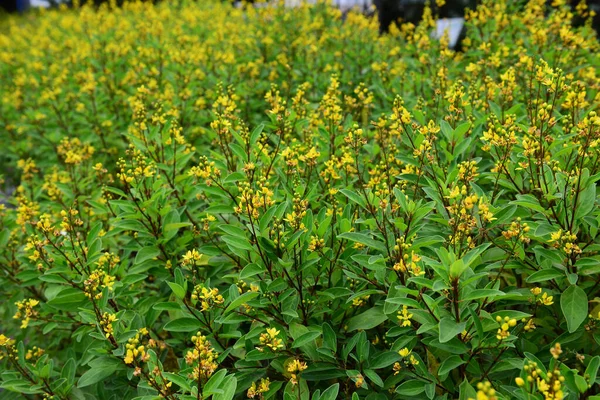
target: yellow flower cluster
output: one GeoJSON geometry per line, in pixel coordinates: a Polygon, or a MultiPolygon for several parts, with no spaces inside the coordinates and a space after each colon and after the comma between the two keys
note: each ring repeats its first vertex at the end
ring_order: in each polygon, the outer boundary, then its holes
{"type": "Polygon", "coordinates": [[[517,218],[517,221],[512,221],[510,225],[506,230],[502,231],[502,236],[507,240],[512,240],[514,239],[524,243],[529,243],[530,239],[528,235],[530,228],[527,223],[521,222],[521,218],[517,218]]]}
{"type": "Polygon", "coordinates": [[[415,251],[410,251],[410,253],[403,253],[401,260],[394,264],[393,269],[396,271],[404,272],[408,272],[415,276],[420,276],[425,274],[425,272],[417,263],[421,262],[421,257],[414,252],[415,251]]]}
{"type": "Polygon", "coordinates": [[[265,180],[261,180],[256,188],[251,187],[248,182],[243,182],[240,184],[241,192],[238,198],[239,200],[238,205],[234,209],[238,215],[245,215],[252,219],[258,219],[261,214],[261,210],[267,209],[275,203],[273,199],[273,190],[269,187],[269,183],[265,180]]]}
{"type": "Polygon", "coordinates": [[[543,305],[549,306],[553,304],[553,296],[549,296],[547,292],[543,292],[541,288],[537,287],[535,287],[529,290],[533,294],[534,298],[534,302],[537,302],[543,305]]]}
{"type": "Polygon", "coordinates": [[[111,338],[114,334],[114,330],[113,323],[117,321],[118,320],[115,314],[104,312],[99,322],[103,332],[106,338],[111,338]]]}
{"type": "Polygon", "coordinates": [[[22,172],[22,179],[25,181],[29,181],[33,179],[34,175],[35,175],[40,171],[37,167],[35,161],[30,158],[24,160],[22,159],[17,162],[17,166],[22,172]]]}
{"type": "Polygon", "coordinates": [[[461,162],[458,166],[458,178],[466,183],[474,180],[479,175],[478,171],[477,162],[472,160],[468,161],[461,162]]]}
{"type": "Polygon", "coordinates": [[[12,358],[12,359],[16,360],[18,356],[17,351],[15,347],[15,340],[8,337],[3,334],[0,334],[0,361],[6,357],[12,358]]]}
{"type": "MultiPolygon", "coordinates": [[[[283,340],[278,337],[280,331],[275,328],[267,328],[265,333],[261,333],[259,340],[261,345],[261,346],[265,346],[269,348],[273,351],[277,351],[278,350],[283,349],[284,345],[283,344],[283,340]]],[[[258,349],[262,351],[263,347],[260,347],[258,349]]]]}
{"type": "Polygon", "coordinates": [[[405,304],[402,309],[402,311],[398,311],[398,313],[397,317],[401,322],[401,326],[405,327],[409,327],[412,325],[411,320],[413,316],[413,314],[408,312],[408,308],[405,304]]]}
{"type": "Polygon", "coordinates": [[[485,151],[492,151],[492,146],[502,155],[500,164],[495,166],[492,172],[504,172],[506,164],[510,161],[507,158],[511,150],[517,143],[517,135],[519,132],[519,128],[516,122],[516,117],[513,115],[508,115],[502,123],[498,122],[498,117],[494,114],[490,114],[487,124],[487,128],[483,133],[481,139],[486,144],[481,148],[485,151]]]}
{"type": "Polygon", "coordinates": [[[191,298],[194,302],[199,301],[202,311],[208,311],[212,309],[214,305],[218,305],[223,304],[224,300],[223,296],[219,294],[219,290],[216,288],[208,288],[204,286],[200,285],[196,285],[192,293],[191,298]]]}
{"type": "Polygon", "coordinates": [[[98,300],[102,298],[102,292],[105,288],[112,291],[116,278],[107,273],[103,270],[97,269],[91,272],[88,277],[84,282],[84,288],[86,296],[91,299],[98,300]]]}
{"type": "Polygon", "coordinates": [[[294,230],[303,229],[305,228],[302,220],[306,215],[308,206],[308,202],[306,199],[302,199],[297,194],[293,199],[293,209],[291,213],[286,214],[284,221],[291,225],[294,230]]]}
{"type": "MultiPolygon", "coordinates": [[[[532,394],[539,393],[546,400],[555,400],[564,398],[563,386],[565,379],[557,365],[552,371],[544,372],[536,362],[528,361],[523,368],[525,375],[525,379],[518,377],[514,380],[518,386],[524,388],[527,392],[532,394]]],[[[550,350],[554,358],[558,358],[562,352],[560,344],[556,343],[550,350]]]]}
{"type": "Polygon", "coordinates": [[[523,326],[523,330],[526,332],[530,332],[536,329],[535,321],[534,318],[528,318],[530,319],[524,318],[520,321],[526,324],[523,326]]]}
{"type": "Polygon", "coordinates": [[[353,307],[360,307],[366,304],[367,304],[367,302],[370,297],[370,295],[366,295],[364,296],[358,297],[353,299],[352,304],[353,307]]]}
{"type": "Polygon", "coordinates": [[[50,169],[44,176],[44,182],[42,188],[47,194],[51,200],[59,202],[63,200],[64,196],[63,191],[64,190],[60,188],[65,184],[73,182],[68,171],[61,170],[55,166],[50,169]]]}
{"type": "Polygon", "coordinates": [[[290,382],[294,385],[298,384],[299,374],[303,371],[308,367],[306,363],[297,359],[293,359],[288,365],[287,368],[287,372],[290,373],[290,382]]]}
{"type": "MultiPolygon", "coordinates": [[[[475,246],[472,236],[473,231],[477,225],[477,220],[473,214],[476,205],[478,204],[479,198],[476,194],[470,192],[470,188],[466,185],[454,185],[450,193],[447,197],[450,201],[450,205],[446,207],[450,216],[448,223],[452,230],[452,233],[449,238],[450,243],[457,245],[461,245],[465,244],[470,248],[475,246]]],[[[485,213],[485,205],[484,210],[485,213]]]]}
{"type": "Polygon", "coordinates": [[[27,238],[27,243],[24,248],[25,251],[31,251],[31,253],[28,257],[29,260],[33,262],[37,262],[36,266],[39,270],[43,269],[43,263],[38,261],[44,261],[51,262],[54,260],[50,257],[49,257],[47,252],[44,248],[44,246],[47,242],[47,239],[41,240],[37,235],[33,234],[27,238]]]}
{"type": "Polygon", "coordinates": [[[198,266],[203,265],[202,258],[204,256],[195,249],[194,249],[187,251],[185,255],[183,256],[181,260],[181,264],[184,266],[194,267],[198,266]]]}
{"type": "Polygon", "coordinates": [[[201,382],[206,382],[212,375],[218,367],[217,359],[218,355],[215,351],[206,337],[201,335],[200,331],[196,335],[191,337],[194,348],[188,351],[185,357],[185,361],[188,366],[193,366],[192,372],[189,375],[190,378],[201,382]]]}
{"type": "MultiPolygon", "coordinates": [[[[117,254],[110,252],[103,252],[99,258],[97,262],[97,267],[102,269],[106,268],[110,270],[116,267],[120,262],[120,258],[117,254]]],[[[99,236],[102,236],[102,232],[100,232],[99,236]]]]}
{"type": "Polygon", "coordinates": [[[60,223],[61,233],[64,234],[68,232],[72,232],[75,228],[83,226],[84,222],[78,217],[79,211],[72,208],[67,211],[62,209],[60,213],[62,219],[61,225],[60,223]]]}
{"type": "Polygon", "coordinates": [[[402,369],[402,364],[407,367],[413,367],[419,365],[419,361],[412,353],[412,351],[407,348],[403,348],[397,352],[402,358],[402,362],[395,362],[393,366],[394,375],[397,375],[402,369]]]}
{"type": "Polygon", "coordinates": [[[581,249],[576,242],[578,236],[568,231],[559,230],[553,233],[552,232],[549,242],[555,248],[560,248],[568,255],[581,253],[581,249]]]}
{"type": "Polygon", "coordinates": [[[39,303],[39,300],[29,298],[15,303],[17,307],[17,311],[13,317],[15,319],[21,319],[21,329],[27,328],[29,323],[32,318],[34,319],[39,316],[39,311],[34,309],[39,303]]]}
{"type": "Polygon", "coordinates": [[[45,352],[45,350],[36,346],[34,346],[30,349],[28,349],[25,355],[25,359],[30,362],[33,363],[41,357],[45,352]]]}
{"type": "Polygon", "coordinates": [[[496,390],[494,389],[489,381],[485,381],[477,383],[477,398],[475,399],[469,398],[469,400],[497,400],[498,398],[496,395],[496,390]]]}
{"type": "Polygon", "coordinates": [[[317,237],[319,236],[312,235],[308,246],[308,250],[312,252],[321,250],[325,247],[325,243],[324,239],[317,237]]]}
{"type": "Polygon", "coordinates": [[[128,339],[128,342],[125,346],[125,355],[124,362],[129,365],[133,364],[138,365],[138,361],[141,362],[145,362],[149,360],[149,355],[146,351],[145,346],[141,343],[143,336],[147,336],[149,332],[146,328],[140,328],[132,338],[128,339]]]}
{"type": "Polygon", "coordinates": [[[337,76],[333,75],[330,80],[330,83],[328,88],[320,103],[319,108],[320,119],[312,121],[314,125],[323,124],[328,127],[328,131],[329,135],[334,135],[340,128],[340,123],[342,122],[343,116],[340,95],[340,82],[337,76]]]}
{"type": "Polygon", "coordinates": [[[496,338],[501,341],[507,339],[510,335],[510,328],[517,326],[517,320],[506,317],[503,318],[497,315],[496,320],[500,325],[500,328],[498,329],[496,338]]]}
{"type": "Polygon", "coordinates": [[[258,396],[258,398],[262,400],[264,397],[264,393],[268,392],[270,388],[270,382],[269,378],[262,378],[259,383],[253,382],[250,387],[247,391],[247,397],[252,399],[258,396]]]}
{"type": "Polygon", "coordinates": [[[198,164],[194,166],[189,170],[188,175],[197,178],[202,178],[207,185],[211,185],[211,178],[218,178],[220,175],[220,170],[216,167],[214,162],[208,160],[207,156],[200,156],[198,164]]]}
{"type": "Polygon", "coordinates": [[[82,143],[79,138],[64,138],[60,143],[57,148],[57,152],[62,158],[66,164],[76,165],[81,163],[91,158],[95,151],[94,147],[87,143],[82,143]]]}
{"type": "Polygon", "coordinates": [[[138,149],[132,145],[126,150],[127,158],[128,159],[122,158],[117,162],[118,173],[116,174],[118,179],[125,185],[133,184],[135,182],[139,182],[145,178],[150,178],[155,176],[156,170],[155,164],[151,161],[138,149]]]}

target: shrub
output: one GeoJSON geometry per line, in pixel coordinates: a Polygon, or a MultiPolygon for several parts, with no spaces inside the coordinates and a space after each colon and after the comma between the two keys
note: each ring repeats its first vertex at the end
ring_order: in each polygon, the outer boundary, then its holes
{"type": "Polygon", "coordinates": [[[431,13],[418,28],[407,24],[379,38],[376,21],[352,12],[344,18],[326,3],[289,10],[279,7],[237,10],[219,2],[130,3],[121,8],[87,7],[8,18],[0,36],[2,159],[6,182],[18,187],[0,211],[0,292],[2,296],[0,345],[2,398],[105,399],[230,399],[235,398],[334,399],[528,399],[597,398],[600,336],[599,211],[596,205],[600,137],[598,47],[590,27],[571,28],[572,15],[560,0],[548,11],[543,0],[533,0],[519,12],[507,1],[488,1],[469,14],[464,53],[456,53],[430,38],[431,13]]]}

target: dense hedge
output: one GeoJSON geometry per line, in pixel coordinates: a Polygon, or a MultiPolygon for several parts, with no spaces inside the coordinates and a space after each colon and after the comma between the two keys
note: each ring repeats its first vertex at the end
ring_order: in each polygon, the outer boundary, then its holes
{"type": "MultiPolygon", "coordinates": [[[[434,16],[427,12],[421,26],[405,25],[379,38],[376,21],[351,12],[345,18],[324,3],[290,10],[279,7],[233,9],[220,1],[187,1],[41,12],[3,20],[0,29],[0,154],[5,190],[17,186],[0,210],[0,383],[2,399],[25,398],[82,399],[230,399],[234,398],[335,399],[598,399],[597,371],[600,366],[600,242],[596,184],[600,177],[599,46],[590,27],[572,28],[573,14],[557,0],[551,10],[537,0],[518,10],[512,1],[488,1],[468,15],[468,33],[460,54],[429,38],[434,16]]],[[[577,7],[580,17],[589,18],[584,6],[577,7]]]]}

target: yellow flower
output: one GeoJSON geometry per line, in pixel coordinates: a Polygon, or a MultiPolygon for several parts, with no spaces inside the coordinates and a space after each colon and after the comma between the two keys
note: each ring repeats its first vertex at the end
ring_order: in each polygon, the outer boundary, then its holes
{"type": "Polygon", "coordinates": [[[516,379],[515,377],[515,381],[517,385],[517,386],[521,387],[525,385],[525,381],[521,377],[517,377],[516,379]]]}
{"type": "Polygon", "coordinates": [[[307,368],[308,367],[306,363],[304,362],[299,361],[298,359],[295,359],[288,365],[287,370],[291,375],[290,376],[290,382],[295,386],[298,382],[298,376],[297,374],[301,372],[307,368]]]}
{"type": "Polygon", "coordinates": [[[21,330],[27,328],[29,323],[32,318],[36,318],[39,314],[38,310],[34,310],[34,307],[38,305],[39,301],[35,299],[29,299],[25,300],[19,301],[14,304],[17,306],[17,311],[13,317],[15,319],[22,319],[21,330]]]}
{"type": "Polygon", "coordinates": [[[12,344],[13,340],[3,334],[0,334],[0,346],[6,346],[12,344]]]}
{"type": "Polygon", "coordinates": [[[408,307],[404,304],[402,311],[398,313],[397,319],[398,318],[401,322],[402,320],[401,326],[406,327],[413,325],[412,324],[410,320],[413,316],[413,314],[408,312],[408,307]]]}
{"type": "Polygon", "coordinates": [[[530,290],[533,295],[536,296],[540,295],[542,293],[542,289],[538,287],[535,287],[530,290]]]}
{"type": "Polygon", "coordinates": [[[562,353],[563,352],[561,347],[560,343],[557,342],[550,350],[551,354],[552,354],[553,358],[558,359],[559,357],[562,353]]]}
{"type": "Polygon", "coordinates": [[[411,352],[412,351],[407,348],[404,348],[399,351],[399,355],[403,357],[407,357],[411,352]]]}
{"type": "Polygon", "coordinates": [[[196,249],[192,249],[185,254],[182,259],[182,265],[187,266],[195,266],[199,265],[202,255],[196,249]]]}
{"type": "Polygon", "coordinates": [[[540,302],[545,305],[548,306],[553,304],[553,296],[547,296],[549,295],[545,292],[544,292],[541,297],[540,302]]]}
{"type": "MultiPolygon", "coordinates": [[[[273,351],[276,351],[283,348],[283,343],[282,339],[278,338],[280,331],[275,328],[267,328],[266,333],[261,334],[259,339],[261,344],[268,347],[273,351]]],[[[260,347],[259,350],[263,350],[260,347]]]]}
{"type": "Polygon", "coordinates": [[[126,353],[126,358],[125,356],[124,362],[127,364],[133,364],[134,360],[134,358],[133,351],[130,349],[128,349],[126,353]]]}

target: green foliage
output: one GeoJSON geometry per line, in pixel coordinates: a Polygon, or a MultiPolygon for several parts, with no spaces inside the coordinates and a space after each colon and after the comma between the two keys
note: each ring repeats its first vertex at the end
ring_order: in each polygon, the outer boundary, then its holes
{"type": "Polygon", "coordinates": [[[589,27],[571,28],[571,14],[559,1],[546,11],[543,1],[531,1],[521,11],[504,1],[488,1],[469,14],[465,53],[456,53],[430,38],[431,15],[418,27],[405,25],[379,38],[376,21],[352,12],[345,17],[324,3],[291,10],[280,7],[234,10],[221,2],[179,2],[171,5],[132,3],[116,8],[63,10],[7,20],[0,49],[2,156],[6,183],[18,186],[0,209],[0,294],[6,301],[0,305],[1,398],[106,399],[370,399],[597,399],[600,330],[599,224],[597,182],[600,178],[599,47],[589,27]]]}

